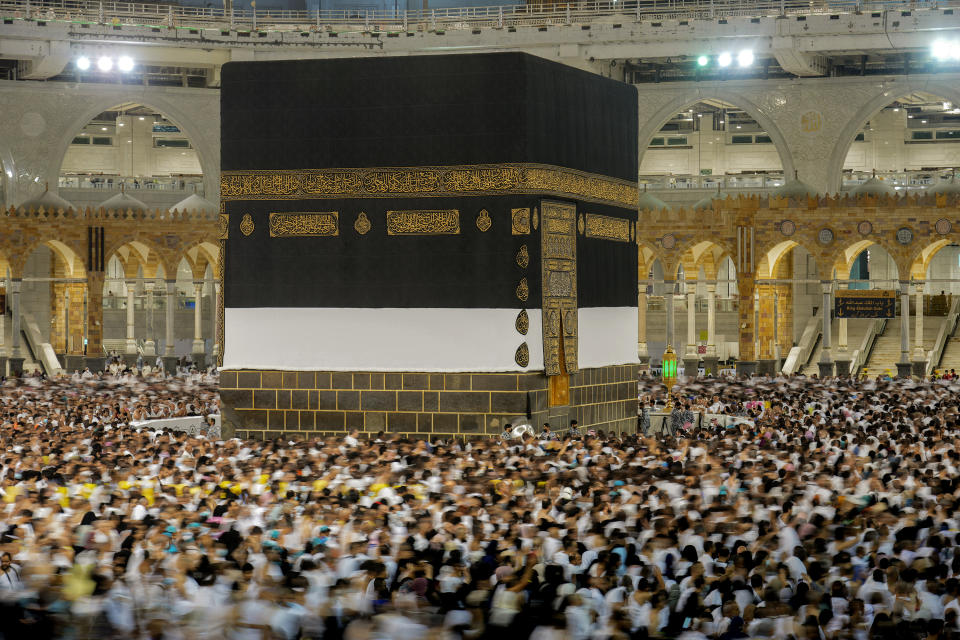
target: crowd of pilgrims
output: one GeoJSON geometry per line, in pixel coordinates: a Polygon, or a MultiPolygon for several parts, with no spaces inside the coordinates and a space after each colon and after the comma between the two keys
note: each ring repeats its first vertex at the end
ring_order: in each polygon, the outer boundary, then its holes
{"type": "Polygon", "coordinates": [[[594,432],[450,440],[412,440],[384,433],[253,442],[151,429],[141,418],[217,414],[216,376],[142,377],[129,373],[118,376],[85,375],[69,380],[7,380],[0,395],[0,638],[215,639],[388,639],[529,638],[553,640],[664,638],[935,639],[960,637],[960,559],[956,512],[960,386],[954,381],[775,378],[686,380],[668,392],[654,380],[641,380],[642,415],[657,400],[696,411],[739,416],[732,422],[684,420],[675,428],[626,434],[594,432]]]}

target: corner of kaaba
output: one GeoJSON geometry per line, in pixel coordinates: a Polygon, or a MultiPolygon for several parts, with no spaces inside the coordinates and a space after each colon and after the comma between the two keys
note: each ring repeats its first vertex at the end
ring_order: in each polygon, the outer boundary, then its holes
{"type": "Polygon", "coordinates": [[[224,267],[222,399],[227,427],[238,436],[252,438],[385,431],[419,437],[493,435],[510,423],[549,424],[558,431],[577,419],[580,428],[622,432],[635,430],[637,377],[637,95],[634,87],[519,52],[334,60],[228,63],[222,70],[221,244],[224,267]]]}

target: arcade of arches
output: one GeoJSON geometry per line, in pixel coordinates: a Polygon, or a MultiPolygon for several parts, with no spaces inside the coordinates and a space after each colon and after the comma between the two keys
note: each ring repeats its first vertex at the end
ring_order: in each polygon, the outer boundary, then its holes
{"type": "Polygon", "coordinates": [[[32,208],[2,211],[5,232],[0,239],[0,272],[4,277],[4,352],[11,372],[41,368],[52,374],[59,368],[70,372],[88,366],[93,370],[103,368],[105,354],[116,353],[131,363],[141,357],[151,367],[159,355],[168,371],[178,357],[190,355],[195,363],[212,362],[219,353],[218,297],[220,293],[220,245],[217,234],[217,213],[207,211],[85,210],[32,208]]]}
{"type": "MultiPolygon", "coordinates": [[[[868,356],[885,348],[884,338],[893,345],[884,366],[890,374],[928,374],[940,361],[931,351],[932,333],[950,317],[954,323],[957,309],[950,294],[956,283],[960,235],[960,197],[955,193],[925,193],[902,196],[879,189],[834,198],[795,193],[792,197],[742,196],[717,199],[702,209],[647,209],[640,211],[637,237],[639,246],[638,349],[641,360],[657,364],[666,345],[672,346],[687,367],[696,365],[716,372],[721,361],[735,361],[738,372],[800,372],[811,361],[809,373],[863,373],[868,356]],[[848,339],[848,325],[866,321],[832,319],[833,297],[837,290],[868,288],[897,291],[897,315],[876,329],[859,327],[858,336],[872,341],[857,358],[861,343],[848,339]],[[718,327],[718,316],[728,316],[726,329],[718,327]],[[676,330],[677,321],[686,321],[686,332],[676,330]],[[941,258],[949,256],[953,263],[944,268],[941,258]],[[686,313],[678,313],[677,303],[686,305],[686,313]],[[806,353],[794,353],[805,343],[806,353]]],[[[949,338],[953,326],[941,330],[949,338]]]]}

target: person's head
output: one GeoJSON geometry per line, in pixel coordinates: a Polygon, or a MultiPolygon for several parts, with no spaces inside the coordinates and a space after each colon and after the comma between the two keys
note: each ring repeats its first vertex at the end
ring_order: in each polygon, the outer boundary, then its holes
{"type": "Polygon", "coordinates": [[[4,552],[0,557],[0,567],[3,571],[7,571],[10,567],[12,563],[12,555],[8,552],[4,552]]]}

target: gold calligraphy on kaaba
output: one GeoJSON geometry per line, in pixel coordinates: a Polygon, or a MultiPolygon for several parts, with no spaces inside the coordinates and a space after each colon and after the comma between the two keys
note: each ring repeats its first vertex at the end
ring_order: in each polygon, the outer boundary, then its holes
{"type": "Polygon", "coordinates": [[[635,182],[549,165],[521,164],[473,165],[439,167],[347,168],[271,171],[228,171],[221,174],[221,200],[258,200],[424,196],[447,197],[461,195],[539,194],[575,198],[633,208],[637,207],[639,191],[635,182]]]}
{"type": "Polygon", "coordinates": [[[518,332],[522,335],[526,335],[529,329],[529,317],[525,309],[520,311],[515,321],[515,327],[518,332]]]}
{"type": "Polygon", "coordinates": [[[526,341],[519,346],[515,352],[515,361],[520,367],[525,368],[529,365],[529,348],[526,341]]]}
{"type": "Polygon", "coordinates": [[[459,210],[408,210],[404,211],[386,211],[388,235],[436,235],[449,234],[454,235],[460,233],[459,210]]]}
{"type": "Polygon", "coordinates": [[[524,235],[530,233],[530,208],[515,208],[511,209],[512,227],[512,235],[524,235]]]}
{"type": "Polygon", "coordinates": [[[550,376],[578,372],[578,312],[576,238],[576,208],[574,204],[542,201],[541,261],[543,354],[545,373],[550,376]]]}
{"type": "Polygon", "coordinates": [[[339,223],[338,212],[274,212],[269,215],[270,237],[296,237],[339,236],[339,223]]]}
{"type": "Polygon", "coordinates": [[[626,242],[630,242],[630,229],[631,223],[629,220],[607,216],[591,214],[586,214],[585,236],[589,238],[594,238],[626,242]]]}
{"type": "Polygon", "coordinates": [[[217,238],[221,240],[224,239],[228,239],[229,235],[229,214],[219,213],[218,215],[217,234],[217,238]]]}

